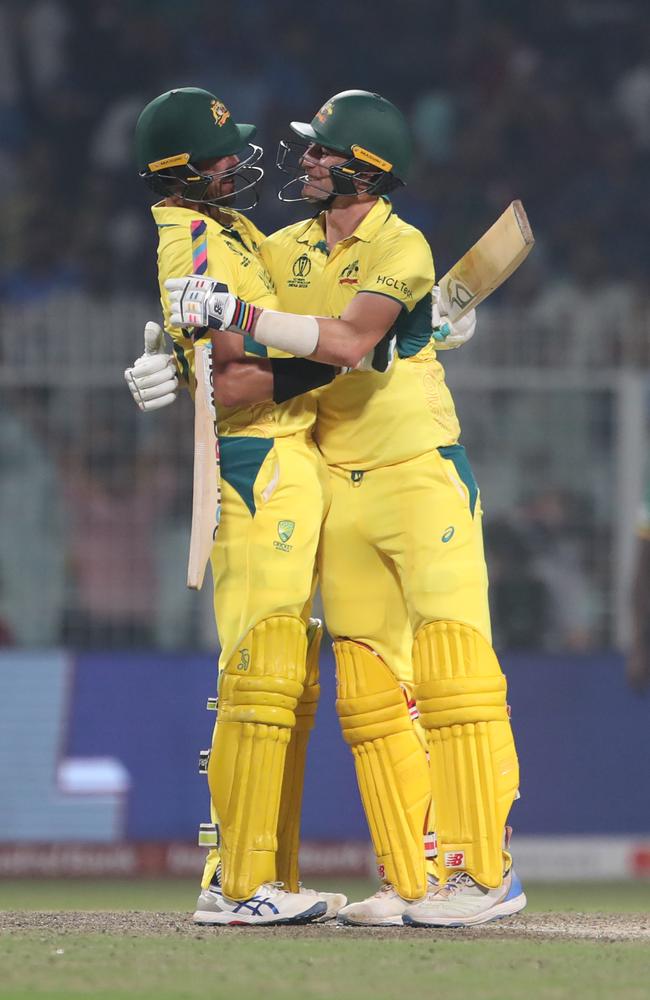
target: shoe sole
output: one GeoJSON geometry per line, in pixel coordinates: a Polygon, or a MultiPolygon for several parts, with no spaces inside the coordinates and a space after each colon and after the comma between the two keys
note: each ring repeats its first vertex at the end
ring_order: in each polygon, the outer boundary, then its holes
{"type": "Polygon", "coordinates": [[[453,928],[475,926],[495,920],[512,916],[524,909],[527,903],[527,897],[523,893],[513,898],[505,901],[477,915],[463,919],[442,917],[431,920],[415,919],[406,913],[403,918],[404,926],[417,927],[426,927],[430,928],[441,927],[453,928]]]}
{"type": "Polygon", "coordinates": [[[204,911],[196,911],[192,919],[194,923],[200,926],[254,926],[303,925],[314,921],[326,913],[326,903],[318,902],[309,909],[299,914],[288,917],[277,917],[262,918],[251,915],[247,919],[245,915],[222,912],[208,913],[204,911]]]}
{"type": "Polygon", "coordinates": [[[364,927],[383,926],[403,926],[403,921],[402,917],[391,917],[362,920],[355,920],[339,914],[336,919],[338,924],[342,926],[364,927]]]}

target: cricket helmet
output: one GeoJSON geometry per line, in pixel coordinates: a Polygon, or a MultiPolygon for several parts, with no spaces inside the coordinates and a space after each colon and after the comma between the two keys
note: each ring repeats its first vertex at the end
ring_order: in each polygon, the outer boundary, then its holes
{"type": "Polygon", "coordinates": [[[278,166],[286,172],[293,173],[295,178],[280,191],[281,200],[301,200],[281,197],[286,188],[300,179],[300,153],[313,143],[348,157],[345,162],[330,169],[335,194],[354,195],[360,193],[355,181],[364,180],[364,192],[380,195],[405,184],[412,157],[412,140],[408,124],[403,114],[389,101],[377,94],[360,90],[349,90],[340,93],[327,100],[310,123],[291,122],[290,127],[300,140],[287,140],[281,141],[278,156],[278,166]]]}
{"type": "Polygon", "coordinates": [[[162,94],[149,103],[140,114],[135,128],[135,154],[139,174],[157,194],[165,196],[177,195],[188,201],[209,204],[233,204],[233,199],[250,190],[254,198],[252,204],[234,206],[241,209],[252,208],[258,201],[257,186],[263,175],[263,169],[256,165],[262,157],[262,149],[250,142],[256,132],[255,125],[235,123],[226,105],[213,94],[200,88],[189,87],[175,89],[162,94]],[[247,152],[237,165],[217,174],[204,174],[195,165],[204,161],[239,154],[243,149],[247,152]],[[214,178],[234,177],[235,193],[211,199],[205,199],[205,191],[214,178]]]}

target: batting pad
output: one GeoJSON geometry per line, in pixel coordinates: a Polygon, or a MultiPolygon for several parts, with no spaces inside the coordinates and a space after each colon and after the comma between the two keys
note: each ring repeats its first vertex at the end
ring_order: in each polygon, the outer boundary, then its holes
{"type": "Polygon", "coordinates": [[[301,812],[307,749],[310,733],[313,728],[320,694],[319,675],[319,655],[323,631],[322,623],[317,619],[311,619],[307,628],[306,674],[303,693],[296,707],[296,724],[292,731],[287,749],[280,804],[278,830],[278,849],[276,857],[276,879],[285,883],[285,888],[292,892],[299,892],[299,853],[301,812]]]}
{"type": "Polygon", "coordinates": [[[483,886],[496,889],[502,882],[504,866],[502,847],[506,819],[518,788],[518,763],[506,703],[506,681],[493,649],[479,632],[461,623],[437,621],[422,627],[415,637],[413,659],[416,698],[429,748],[432,798],[435,805],[439,869],[442,881],[458,870],[466,871],[483,886]]]}
{"type": "Polygon", "coordinates": [[[287,746],[296,721],[296,706],[303,692],[307,640],[303,620],[290,616],[276,616],[259,623],[246,636],[220,676],[218,716],[208,773],[211,795],[218,818],[221,837],[222,889],[227,897],[237,900],[248,899],[261,883],[276,880],[277,825],[287,746]]]}
{"type": "Polygon", "coordinates": [[[359,788],[380,872],[402,897],[409,900],[420,899],[427,892],[426,869],[423,845],[430,800],[430,784],[425,751],[415,731],[400,684],[383,661],[367,648],[347,639],[333,644],[336,661],[338,693],[336,706],[344,738],[352,749],[359,788]]]}

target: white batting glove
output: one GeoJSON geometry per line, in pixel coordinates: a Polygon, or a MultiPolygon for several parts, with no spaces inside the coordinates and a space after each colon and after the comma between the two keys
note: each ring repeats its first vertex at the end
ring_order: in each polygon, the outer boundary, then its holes
{"type": "Polygon", "coordinates": [[[170,322],[173,326],[184,327],[212,328],[218,330],[228,329],[232,324],[240,300],[228,291],[227,286],[208,277],[192,275],[186,278],[168,279],[164,284],[169,293],[170,322]]]}
{"type": "Polygon", "coordinates": [[[476,328],[476,312],[473,308],[463,317],[453,322],[449,318],[442,310],[441,294],[439,286],[435,285],[432,289],[432,337],[435,342],[436,350],[452,349],[460,347],[468,341],[474,335],[476,328]]]}
{"type": "Polygon", "coordinates": [[[157,323],[150,321],[145,324],[144,337],[145,353],[137,359],[132,367],[125,370],[124,377],[140,410],[155,410],[173,403],[178,393],[178,378],[174,358],[164,352],[164,337],[162,329],[157,323]]]}

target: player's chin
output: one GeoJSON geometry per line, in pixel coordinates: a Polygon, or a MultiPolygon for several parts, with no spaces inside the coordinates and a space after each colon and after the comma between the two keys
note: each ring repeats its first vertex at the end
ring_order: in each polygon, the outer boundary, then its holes
{"type": "Polygon", "coordinates": [[[226,208],[231,208],[235,206],[237,196],[234,188],[232,191],[223,193],[219,196],[218,201],[219,206],[226,208]]]}
{"type": "Polygon", "coordinates": [[[326,201],[330,197],[330,193],[321,188],[306,182],[302,189],[302,196],[309,202],[315,204],[326,201]]]}

